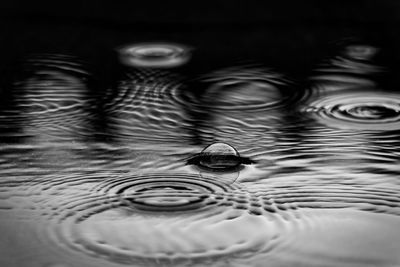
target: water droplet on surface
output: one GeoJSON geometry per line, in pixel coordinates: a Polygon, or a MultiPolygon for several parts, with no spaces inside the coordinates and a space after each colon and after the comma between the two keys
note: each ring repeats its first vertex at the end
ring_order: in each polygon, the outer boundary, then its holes
{"type": "Polygon", "coordinates": [[[140,43],[126,46],[119,49],[120,57],[122,63],[129,66],[138,67],[170,68],[180,66],[188,62],[190,58],[190,49],[187,47],[179,44],[169,43],[140,43]]]}
{"type": "Polygon", "coordinates": [[[254,162],[247,158],[241,157],[238,151],[232,146],[228,144],[220,142],[212,144],[208,146],[200,153],[194,156],[188,160],[187,164],[191,164],[196,165],[203,169],[217,172],[222,171],[220,172],[236,170],[243,164],[250,164],[254,162]]]}
{"type": "Polygon", "coordinates": [[[255,162],[245,157],[241,157],[238,151],[232,146],[226,143],[218,142],[219,143],[214,143],[206,147],[201,153],[197,154],[190,158],[187,162],[188,165],[193,165],[197,167],[201,177],[208,176],[212,174],[216,179],[224,181],[226,183],[233,183],[239,177],[240,171],[243,167],[242,164],[251,164],[255,162]]]}
{"type": "Polygon", "coordinates": [[[227,144],[223,143],[214,143],[205,148],[201,153],[199,163],[201,166],[216,170],[217,169],[229,169],[234,168],[240,165],[241,163],[240,155],[237,150],[233,147],[227,144]]]}

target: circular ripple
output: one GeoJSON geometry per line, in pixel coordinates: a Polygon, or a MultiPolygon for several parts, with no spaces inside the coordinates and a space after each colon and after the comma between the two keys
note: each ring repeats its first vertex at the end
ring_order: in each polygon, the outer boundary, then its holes
{"type": "Polygon", "coordinates": [[[212,83],[205,93],[203,101],[213,109],[228,110],[253,110],[277,108],[285,104],[294,98],[291,92],[283,92],[288,85],[282,75],[274,73],[266,69],[258,68],[238,67],[234,67],[217,71],[204,78],[205,82],[212,83]]]}
{"type": "Polygon", "coordinates": [[[398,94],[379,92],[349,92],[338,94],[329,94],[313,101],[308,106],[303,109],[303,111],[311,114],[323,123],[337,128],[375,130],[393,130],[400,129],[400,95],[398,94]]]}
{"type": "Polygon", "coordinates": [[[349,45],[351,46],[347,46],[345,50],[345,54],[349,57],[356,60],[368,60],[375,56],[379,49],[375,47],[368,45],[349,45]]]}
{"type": "Polygon", "coordinates": [[[225,171],[235,169],[242,163],[239,152],[232,146],[228,144],[219,142],[209,145],[198,154],[188,160],[187,164],[194,164],[203,168],[216,171],[225,171]]]}
{"type": "Polygon", "coordinates": [[[185,64],[190,58],[190,53],[188,47],[182,45],[170,43],[140,43],[126,46],[119,49],[120,57],[122,63],[129,66],[140,67],[148,67],[167,68],[176,67],[185,64]]]}
{"type": "Polygon", "coordinates": [[[170,212],[174,212],[193,209],[198,209],[207,205],[207,200],[209,196],[230,191],[235,188],[209,177],[204,178],[196,176],[180,175],[168,176],[170,175],[153,175],[135,178],[128,178],[115,181],[115,180],[108,184],[106,183],[96,189],[106,195],[113,197],[117,196],[121,202],[136,209],[148,211],[170,212]]]}
{"type": "Polygon", "coordinates": [[[105,179],[86,194],[68,201],[58,203],[57,215],[53,218],[56,222],[51,230],[57,244],[63,244],[71,249],[118,263],[130,263],[146,261],[167,262],[201,258],[220,257],[270,249],[276,245],[276,239],[281,226],[266,216],[257,216],[244,209],[238,209],[246,201],[238,196],[234,204],[232,198],[235,193],[241,194],[238,185],[227,185],[211,177],[201,177],[193,175],[151,174],[127,178],[115,177],[105,179]]]}

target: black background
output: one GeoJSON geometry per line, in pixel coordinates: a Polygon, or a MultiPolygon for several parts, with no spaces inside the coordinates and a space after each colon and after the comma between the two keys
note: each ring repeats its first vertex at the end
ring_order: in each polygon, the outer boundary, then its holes
{"type": "Polygon", "coordinates": [[[278,70],[294,78],[301,79],[307,76],[318,63],[336,54],[341,46],[354,42],[364,43],[381,47],[380,62],[390,70],[392,76],[396,76],[399,69],[400,57],[400,1],[394,0],[379,1],[375,0],[320,1],[229,1],[225,0],[205,1],[156,1],[152,0],[138,1],[1,1],[0,43],[2,68],[12,65],[17,60],[33,53],[51,53],[72,54],[83,58],[101,70],[103,74],[112,73],[117,63],[115,50],[118,46],[131,43],[147,41],[166,41],[182,43],[194,48],[193,59],[185,68],[187,72],[196,73],[206,72],[213,69],[243,63],[259,63],[278,70]]]}

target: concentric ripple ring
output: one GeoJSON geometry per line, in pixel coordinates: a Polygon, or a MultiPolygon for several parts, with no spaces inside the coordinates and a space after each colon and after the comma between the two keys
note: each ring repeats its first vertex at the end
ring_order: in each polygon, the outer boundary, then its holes
{"type": "Polygon", "coordinates": [[[212,194],[227,192],[230,188],[225,185],[217,182],[210,182],[197,176],[195,179],[189,179],[181,177],[162,177],[156,178],[146,178],[123,183],[116,183],[113,188],[108,189],[118,195],[123,203],[133,205],[134,208],[149,211],[157,211],[162,212],[173,211],[173,212],[200,208],[204,205],[204,201],[212,194]]]}
{"type": "Polygon", "coordinates": [[[303,111],[310,114],[324,124],[337,128],[371,130],[395,130],[400,129],[400,95],[395,93],[373,92],[350,92],[344,93],[328,94],[316,99],[303,108],[303,111]]]}
{"type": "Polygon", "coordinates": [[[119,49],[120,57],[122,63],[129,66],[140,67],[145,67],[168,68],[180,66],[184,64],[189,61],[190,57],[190,53],[188,47],[179,44],[171,43],[138,43],[134,44],[128,45],[119,49]]]}
{"type": "Polygon", "coordinates": [[[61,206],[53,218],[56,222],[50,230],[56,244],[61,244],[73,250],[97,257],[101,257],[110,261],[124,264],[145,261],[177,261],[198,258],[220,257],[228,254],[265,249],[274,245],[279,226],[264,216],[255,216],[244,210],[228,208],[223,204],[228,204],[233,193],[242,191],[238,184],[227,184],[212,177],[183,174],[147,174],[133,177],[115,177],[107,178],[80,197],[61,206]]]}

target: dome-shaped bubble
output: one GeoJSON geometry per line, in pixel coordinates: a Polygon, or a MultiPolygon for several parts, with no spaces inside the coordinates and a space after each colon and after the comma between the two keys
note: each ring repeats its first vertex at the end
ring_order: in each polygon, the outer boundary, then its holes
{"type": "Polygon", "coordinates": [[[197,154],[188,160],[187,164],[195,165],[202,169],[202,170],[214,172],[227,172],[238,171],[242,164],[250,164],[254,162],[247,158],[241,157],[238,151],[232,146],[228,144],[220,142],[218,142],[210,145],[201,151],[201,153],[197,154]]]}
{"type": "Polygon", "coordinates": [[[206,147],[201,153],[201,157],[199,160],[199,164],[204,167],[212,169],[228,169],[237,167],[241,164],[241,160],[239,152],[233,147],[227,144],[223,143],[215,143],[206,147]]]}
{"type": "Polygon", "coordinates": [[[169,43],[141,43],[135,44],[128,45],[119,49],[120,57],[122,63],[129,66],[138,67],[144,67],[167,68],[176,67],[184,64],[190,59],[190,55],[189,48],[185,46],[177,44],[169,43]]]}

